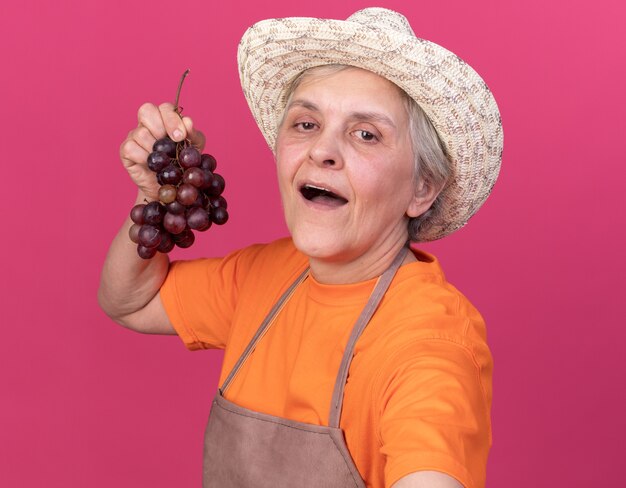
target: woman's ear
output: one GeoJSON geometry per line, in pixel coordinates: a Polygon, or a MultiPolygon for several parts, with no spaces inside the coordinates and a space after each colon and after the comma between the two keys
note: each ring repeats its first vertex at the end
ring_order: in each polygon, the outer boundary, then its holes
{"type": "Polygon", "coordinates": [[[414,218],[419,216],[428,210],[443,188],[435,188],[431,185],[426,184],[421,178],[419,182],[416,186],[416,190],[415,194],[412,198],[407,209],[406,214],[409,218],[414,218]]]}

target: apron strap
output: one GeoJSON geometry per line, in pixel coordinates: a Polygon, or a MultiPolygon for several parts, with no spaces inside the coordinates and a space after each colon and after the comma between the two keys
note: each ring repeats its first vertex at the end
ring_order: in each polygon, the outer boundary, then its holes
{"type": "Polygon", "coordinates": [[[235,365],[219,390],[222,395],[232,381],[244,362],[252,352],[258,342],[263,336],[277,315],[299,285],[307,277],[310,269],[307,267],[282,295],[270,311],[253,337],[235,365]]]}
{"type": "Polygon", "coordinates": [[[334,428],[339,428],[344,392],[344,388],[347,380],[350,363],[351,363],[355,346],[358,339],[379,305],[383,297],[390,285],[397,271],[400,267],[409,249],[408,242],[397,255],[391,265],[380,277],[367,303],[361,313],[354,326],[345,350],[337,377],[334,389],[330,408],[329,421],[329,427],[334,428]]]}

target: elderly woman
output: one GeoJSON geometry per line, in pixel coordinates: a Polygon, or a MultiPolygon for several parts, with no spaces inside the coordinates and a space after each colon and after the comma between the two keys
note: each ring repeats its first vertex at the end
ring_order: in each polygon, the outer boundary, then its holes
{"type": "MultiPolygon", "coordinates": [[[[403,15],[374,7],[356,13],[345,21],[295,18],[266,20],[251,27],[241,41],[238,58],[243,89],[256,120],[275,156],[280,192],[291,237],[263,245],[253,245],[224,257],[170,263],[162,253],[147,262],[138,258],[128,236],[129,220],[115,238],[104,266],[99,296],[103,309],[119,323],[144,333],[178,334],[189,349],[225,348],[223,369],[205,435],[204,487],[483,487],[490,444],[491,362],[483,319],[463,295],[447,282],[435,257],[410,247],[407,243],[441,238],[465,224],[487,197],[498,173],[503,136],[496,103],[480,77],[453,53],[415,36],[403,15]]],[[[201,149],[205,138],[188,117],[179,118],[171,104],[143,104],[138,113],[139,125],[121,146],[121,158],[139,191],[137,202],[156,199],[158,185],[145,163],[154,141],[168,134],[174,141],[188,138],[201,149]]]]}

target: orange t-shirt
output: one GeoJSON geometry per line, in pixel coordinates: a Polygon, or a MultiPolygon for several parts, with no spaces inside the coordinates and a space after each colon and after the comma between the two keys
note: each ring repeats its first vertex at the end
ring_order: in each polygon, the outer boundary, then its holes
{"type": "MultiPolygon", "coordinates": [[[[435,258],[423,252],[413,251],[419,261],[401,266],[379,307],[357,342],[346,385],[340,426],[345,434],[346,444],[367,487],[388,487],[407,474],[422,470],[437,470],[451,475],[468,488],[483,488],[491,436],[490,419],[492,364],[482,317],[463,295],[447,282],[435,258]]],[[[248,409],[303,422],[327,426],[331,397],[343,352],[354,324],[377,280],[345,285],[324,285],[309,276],[296,290],[227,389],[225,398],[248,409]]],[[[308,264],[305,256],[296,250],[289,238],[266,245],[251,246],[222,258],[174,262],[161,289],[161,297],[170,320],[189,349],[225,348],[221,385],[274,303],[308,264]]]]}

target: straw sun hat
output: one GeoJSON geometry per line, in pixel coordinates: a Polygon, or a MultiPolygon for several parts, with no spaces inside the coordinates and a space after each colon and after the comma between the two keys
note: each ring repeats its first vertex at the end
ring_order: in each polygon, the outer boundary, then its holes
{"type": "Polygon", "coordinates": [[[416,37],[405,17],[396,12],[381,8],[368,8],[357,12],[344,21],[331,19],[303,18],[270,19],[256,23],[245,32],[238,49],[238,62],[243,91],[255,119],[269,146],[274,147],[279,121],[285,106],[285,90],[298,74],[312,67],[331,64],[345,64],[369,70],[395,83],[417,102],[427,115],[444,143],[453,162],[453,179],[441,194],[441,217],[419,239],[426,241],[438,239],[462,227],[479,208],[489,195],[499,172],[503,142],[502,125],[497,105],[489,89],[479,75],[455,54],[432,42],[416,37]]]}

